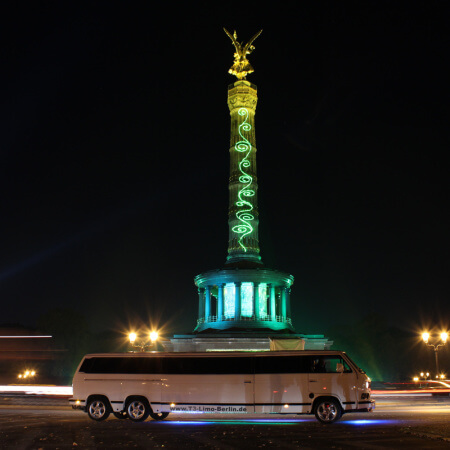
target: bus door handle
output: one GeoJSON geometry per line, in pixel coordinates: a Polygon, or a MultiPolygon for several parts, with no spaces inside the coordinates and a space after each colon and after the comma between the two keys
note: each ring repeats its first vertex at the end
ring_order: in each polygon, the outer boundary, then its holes
{"type": "Polygon", "coordinates": [[[244,381],[244,384],[248,383],[252,383],[252,381],[244,381]]]}
{"type": "Polygon", "coordinates": [[[309,382],[312,382],[310,383],[314,382],[318,382],[318,380],[309,380],[309,382]]]}

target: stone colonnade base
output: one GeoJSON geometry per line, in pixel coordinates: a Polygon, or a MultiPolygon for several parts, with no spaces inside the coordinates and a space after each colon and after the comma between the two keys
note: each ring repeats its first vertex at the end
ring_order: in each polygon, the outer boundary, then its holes
{"type": "MultiPolygon", "coordinates": [[[[170,352],[196,352],[219,351],[269,351],[271,346],[271,339],[282,340],[283,336],[266,336],[238,337],[231,335],[222,334],[220,335],[209,335],[205,336],[193,335],[176,335],[172,338],[163,342],[164,350],[170,352]]],[[[321,335],[314,335],[292,334],[284,337],[287,340],[298,339],[304,341],[304,350],[329,350],[334,342],[321,335]]]]}

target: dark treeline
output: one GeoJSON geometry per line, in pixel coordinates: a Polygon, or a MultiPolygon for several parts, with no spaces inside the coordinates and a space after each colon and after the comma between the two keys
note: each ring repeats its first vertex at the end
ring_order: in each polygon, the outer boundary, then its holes
{"type": "MultiPolygon", "coordinates": [[[[420,330],[407,331],[388,324],[383,316],[377,313],[368,315],[355,323],[335,325],[329,328],[326,334],[328,338],[334,341],[333,348],[346,351],[362,369],[364,369],[373,380],[382,381],[410,381],[421,372],[429,372],[433,378],[436,372],[434,352],[432,348],[426,346],[421,339],[420,330]]],[[[450,355],[447,345],[439,349],[439,361],[440,371],[447,374],[450,367],[450,355]]]]}

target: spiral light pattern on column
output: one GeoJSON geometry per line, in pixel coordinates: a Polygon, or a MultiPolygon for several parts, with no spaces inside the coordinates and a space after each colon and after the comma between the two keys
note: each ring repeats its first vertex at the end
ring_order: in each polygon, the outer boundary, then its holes
{"type": "Polygon", "coordinates": [[[236,217],[240,222],[232,228],[232,231],[240,236],[238,241],[242,249],[246,252],[248,248],[244,245],[243,241],[246,236],[252,233],[253,229],[251,222],[255,218],[252,212],[254,208],[252,203],[245,199],[255,196],[255,191],[250,188],[254,178],[244,170],[251,166],[249,158],[252,150],[252,146],[248,139],[243,135],[243,131],[248,132],[252,129],[248,121],[249,111],[245,108],[240,108],[238,112],[239,116],[243,116],[243,120],[239,126],[239,134],[241,138],[235,145],[235,150],[245,154],[239,164],[239,169],[241,173],[238,181],[243,185],[238,193],[238,201],[234,204],[239,208],[236,213],[236,217]]]}

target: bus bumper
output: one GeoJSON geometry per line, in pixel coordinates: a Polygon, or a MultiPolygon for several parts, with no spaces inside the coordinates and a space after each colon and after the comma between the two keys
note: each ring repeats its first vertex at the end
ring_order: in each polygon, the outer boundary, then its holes
{"type": "Polygon", "coordinates": [[[81,401],[76,399],[69,399],[72,409],[85,411],[85,401],[81,401]]]}

